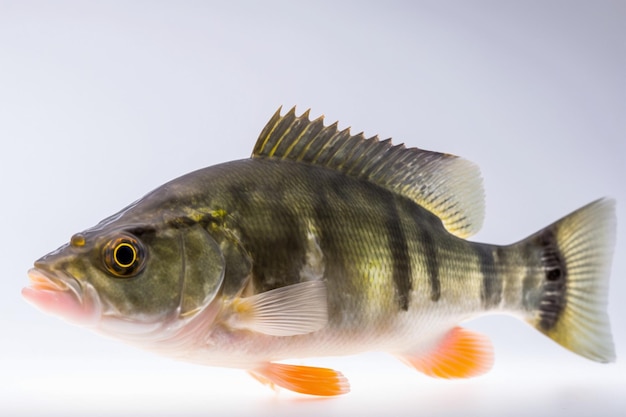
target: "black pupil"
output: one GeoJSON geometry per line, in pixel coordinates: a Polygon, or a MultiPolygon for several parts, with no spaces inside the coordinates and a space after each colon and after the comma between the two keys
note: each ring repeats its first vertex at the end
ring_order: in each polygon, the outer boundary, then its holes
{"type": "Polygon", "coordinates": [[[116,254],[116,260],[120,265],[127,266],[131,264],[135,261],[134,256],[134,252],[132,248],[127,244],[123,244],[117,249],[116,254]]]}

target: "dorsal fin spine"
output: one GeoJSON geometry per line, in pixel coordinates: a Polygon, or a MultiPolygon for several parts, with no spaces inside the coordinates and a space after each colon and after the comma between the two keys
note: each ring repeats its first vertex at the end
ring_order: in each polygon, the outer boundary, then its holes
{"type": "MultiPolygon", "coordinates": [[[[344,164],[349,161],[352,156],[355,152],[358,147],[358,141],[343,140],[335,144],[336,148],[332,156],[328,157],[328,164],[338,170],[343,170],[344,164]]],[[[357,138],[362,137],[362,133],[356,136],[357,138]]]]}
{"type": "Polygon", "coordinates": [[[288,136],[291,132],[294,126],[296,119],[295,110],[294,106],[277,124],[275,130],[270,133],[270,137],[275,132],[280,132],[280,135],[277,139],[268,153],[268,156],[272,157],[275,153],[283,139],[288,136]]]}
{"type": "Polygon", "coordinates": [[[331,136],[328,139],[319,150],[313,158],[313,163],[323,164],[325,165],[332,157],[336,152],[336,150],[331,153],[330,150],[338,143],[345,142],[350,136],[350,130],[351,129],[347,128],[339,132],[335,133],[331,136]],[[320,156],[323,158],[320,160],[320,156]]]}
{"type": "MultiPolygon", "coordinates": [[[[347,140],[342,142],[334,154],[329,160],[329,164],[335,168],[339,170],[343,170],[347,162],[350,161],[358,147],[358,141],[351,141],[347,140]],[[342,157],[341,152],[346,152],[342,157]]],[[[363,134],[361,133],[355,137],[362,139],[363,138],[363,134]]]]}
{"type": "MultiPolygon", "coordinates": [[[[309,140],[303,141],[301,140],[297,140],[294,147],[298,151],[293,154],[295,160],[302,161],[305,157],[309,151],[309,149],[314,141],[309,140]]],[[[319,137],[324,133],[323,119],[320,125],[321,129],[317,129],[308,131],[306,136],[307,140],[310,136],[319,137]]],[[[305,136],[303,135],[298,139],[301,139],[305,136]]]]}
{"type": "Polygon", "coordinates": [[[282,146],[287,148],[279,153],[286,156],[291,152],[296,143],[298,143],[301,137],[303,136],[307,129],[308,125],[304,123],[299,119],[296,119],[290,126],[283,136],[278,140],[276,145],[273,148],[271,156],[280,150],[281,145],[283,144],[283,139],[288,135],[292,135],[298,139],[294,141],[292,140],[288,141],[282,146]]]}
{"type": "Polygon", "coordinates": [[[277,126],[282,119],[281,114],[282,106],[280,106],[270,119],[262,131],[256,144],[253,151],[253,155],[260,154],[264,152],[266,144],[272,136],[277,126]]]}
{"type": "Polygon", "coordinates": [[[367,181],[410,199],[439,217],[448,231],[460,237],[468,237],[475,233],[482,224],[484,209],[482,183],[479,171],[475,165],[456,156],[414,148],[407,149],[404,145],[392,145],[389,139],[379,140],[377,136],[366,139],[362,133],[351,136],[349,128],[338,131],[336,122],[325,128],[322,117],[309,121],[309,109],[297,118],[294,107],[281,118],[279,109],[272,117],[262,132],[255,146],[252,158],[262,158],[285,159],[333,169],[349,176],[367,181]]]}
{"type": "MultiPolygon", "coordinates": [[[[366,176],[362,172],[367,166],[369,161],[376,162],[380,157],[380,152],[373,153],[375,147],[386,143],[379,141],[377,136],[375,136],[365,140],[359,144],[361,146],[355,146],[353,153],[350,159],[350,164],[346,164],[347,168],[349,174],[358,176],[362,178],[366,176]],[[366,159],[362,157],[363,152],[372,156],[366,160],[366,159]],[[356,150],[360,152],[355,153],[356,150]]],[[[382,150],[382,146],[380,150],[382,150]]]]}
{"type": "Polygon", "coordinates": [[[311,155],[316,155],[323,146],[329,136],[332,136],[334,130],[329,126],[324,128],[322,123],[322,129],[318,131],[315,137],[320,139],[316,140],[307,140],[306,145],[302,148],[297,156],[297,160],[301,161],[305,159],[312,164],[311,155]]]}
{"type": "Polygon", "coordinates": [[[299,156],[299,160],[304,160],[311,163],[315,164],[315,160],[316,156],[323,150],[324,146],[329,139],[334,135],[337,127],[337,122],[329,126],[323,128],[317,135],[315,140],[309,141],[308,145],[304,148],[303,152],[299,156]]]}
{"type": "MultiPolygon", "coordinates": [[[[397,159],[398,155],[393,152],[399,147],[404,148],[403,145],[392,146],[390,138],[382,141],[373,141],[372,147],[377,146],[375,157],[375,163],[365,168],[362,175],[366,178],[377,178],[377,175],[382,171],[388,171],[390,167],[392,167],[394,161],[397,159]]],[[[392,176],[397,176],[394,172],[392,176]]]]}
{"type": "Polygon", "coordinates": [[[328,166],[330,159],[334,157],[338,148],[343,143],[345,143],[345,141],[340,140],[340,135],[334,135],[318,153],[315,157],[315,163],[328,166]]]}

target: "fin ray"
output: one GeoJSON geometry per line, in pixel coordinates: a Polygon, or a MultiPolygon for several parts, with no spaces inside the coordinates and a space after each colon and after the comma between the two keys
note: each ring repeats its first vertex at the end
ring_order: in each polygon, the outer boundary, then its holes
{"type": "Polygon", "coordinates": [[[541,259],[544,275],[540,289],[540,295],[528,316],[527,321],[540,331],[564,347],[589,359],[600,362],[610,362],[615,360],[615,353],[606,306],[608,297],[609,272],[615,239],[615,212],[614,201],[609,199],[601,199],[587,205],[551,225],[521,243],[523,244],[540,245],[542,249],[541,259]]]}
{"type": "Polygon", "coordinates": [[[493,366],[493,348],[489,339],[484,335],[459,327],[455,327],[445,335],[433,351],[425,355],[404,355],[399,357],[404,361],[426,375],[433,377],[449,379],[456,378],[466,378],[478,376],[487,372],[493,366]]]}
{"type": "Polygon", "coordinates": [[[326,284],[322,281],[307,281],[283,287],[235,300],[233,304],[235,312],[229,321],[231,327],[246,329],[274,336],[290,336],[309,333],[319,330],[328,323],[328,314],[326,284]]]}
{"type": "Polygon", "coordinates": [[[440,218],[448,231],[460,237],[468,237],[477,232],[482,225],[484,214],[484,196],[480,174],[475,164],[453,155],[414,148],[407,148],[403,145],[392,145],[389,139],[381,141],[376,136],[366,139],[363,134],[351,135],[349,129],[339,131],[336,122],[328,126],[323,126],[323,116],[310,122],[308,110],[300,116],[295,116],[295,106],[283,116],[277,111],[262,131],[253,150],[252,158],[270,158],[287,159],[326,167],[360,179],[364,179],[414,201],[440,218]]]}
{"type": "Polygon", "coordinates": [[[277,386],[296,392],[304,394],[322,396],[335,396],[345,394],[350,391],[350,386],[348,381],[340,372],[327,368],[283,364],[269,363],[262,367],[248,371],[254,378],[272,387],[277,386]]]}

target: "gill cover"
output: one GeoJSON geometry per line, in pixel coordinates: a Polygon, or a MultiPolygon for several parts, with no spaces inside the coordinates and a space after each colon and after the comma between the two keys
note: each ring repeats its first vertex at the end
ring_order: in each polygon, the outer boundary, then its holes
{"type": "Polygon", "coordinates": [[[179,315],[184,316],[190,316],[200,311],[212,302],[220,290],[224,281],[225,263],[222,253],[218,245],[202,226],[198,224],[181,229],[180,239],[182,256],[182,264],[180,284],[181,285],[180,294],[179,315]]]}

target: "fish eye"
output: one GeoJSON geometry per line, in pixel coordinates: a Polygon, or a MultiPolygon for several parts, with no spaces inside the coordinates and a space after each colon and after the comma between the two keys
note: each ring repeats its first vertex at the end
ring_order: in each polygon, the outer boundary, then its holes
{"type": "Polygon", "coordinates": [[[138,274],[144,267],[146,255],[145,249],[142,243],[134,237],[127,235],[122,235],[111,240],[104,246],[103,255],[103,259],[106,269],[112,274],[117,277],[124,278],[132,277],[138,274]]]}

